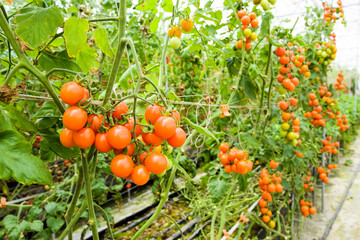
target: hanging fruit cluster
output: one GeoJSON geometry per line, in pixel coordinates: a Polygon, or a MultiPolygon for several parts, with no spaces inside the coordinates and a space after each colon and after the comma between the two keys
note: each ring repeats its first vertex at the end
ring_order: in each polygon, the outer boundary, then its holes
{"type": "Polygon", "coordinates": [[[314,185],[312,181],[311,180],[310,174],[311,176],[311,174],[308,170],[307,175],[309,175],[302,179],[303,183],[304,181],[303,187],[306,192],[313,191],[314,191],[314,185]]]}
{"type": "Polygon", "coordinates": [[[337,49],[334,42],[330,40],[329,42],[325,42],[325,41],[320,44],[318,43],[315,44],[315,47],[319,49],[316,52],[318,59],[318,63],[321,64],[326,67],[327,66],[329,66],[334,59],[335,61],[337,50],[337,49]]]}
{"type": "Polygon", "coordinates": [[[309,216],[309,214],[313,215],[316,214],[316,209],[317,208],[313,207],[313,203],[305,201],[303,198],[300,202],[301,210],[303,216],[305,217],[309,216]]]}
{"type": "MultiPolygon", "coordinates": [[[[263,169],[260,173],[260,179],[258,183],[260,187],[262,192],[262,196],[258,203],[258,204],[260,208],[260,212],[263,214],[262,217],[263,222],[268,223],[270,223],[271,218],[272,214],[271,210],[267,209],[270,207],[268,205],[272,200],[273,195],[275,192],[280,193],[283,191],[283,186],[281,185],[281,181],[282,173],[279,172],[275,173],[273,173],[271,177],[267,169],[263,169]]],[[[278,167],[279,163],[272,160],[269,164],[271,169],[275,169],[278,167]]]]}
{"type": "Polygon", "coordinates": [[[342,6],[342,2],[339,0],[337,3],[339,7],[338,8],[332,7],[324,2],[323,1],[324,13],[324,20],[327,22],[335,21],[340,18],[344,18],[343,10],[342,6]],[[335,15],[338,13],[340,13],[339,17],[335,15]]]}
{"type": "Polygon", "coordinates": [[[324,168],[320,166],[320,167],[317,168],[318,174],[319,172],[319,177],[324,183],[328,183],[329,179],[327,175],[330,171],[329,170],[325,170],[324,168]]]}
{"type": "MultiPolygon", "coordinates": [[[[247,15],[247,11],[245,10],[239,10],[237,14],[239,18],[240,19],[241,19],[243,33],[246,39],[245,44],[245,50],[248,51],[251,47],[251,42],[257,39],[257,34],[255,31],[259,24],[259,22],[257,18],[256,13],[252,12],[251,14],[247,15]]],[[[236,47],[238,49],[242,49],[243,45],[243,40],[241,39],[237,42],[236,47]]]]}
{"type": "Polygon", "coordinates": [[[332,138],[331,136],[327,136],[325,140],[324,138],[322,141],[323,147],[322,146],[321,151],[322,153],[326,152],[328,153],[337,154],[338,152],[338,151],[337,147],[339,146],[339,142],[338,141],[332,142],[331,143],[332,138]]]}
{"type": "Polygon", "coordinates": [[[230,149],[229,144],[225,143],[221,143],[219,147],[220,151],[218,156],[227,173],[232,173],[230,172],[239,173],[243,175],[244,175],[252,170],[253,165],[252,161],[248,159],[249,155],[245,151],[234,148],[230,149]]]}
{"type": "Polygon", "coordinates": [[[178,111],[173,111],[169,114],[165,111],[163,107],[157,104],[148,106],[144,115],[145,121],[150,125],[141,124],[137,118],[136,125],[133,117],[128,117],[129,108],[125,102],[120,102],[112,109],[103,114],[98,113],[94,114],[89,114],[84,108],[88,107],[89,92],[77,82],[73,81],[63,85],[60,92],[60,96],[63,101],[71,106],[66,110],[63,116],[63,123],[66,128],[61,131],[60,140],[64,146],[69,148],[77,146],[82,149],[90,148],[94,143],[96,149],[102,153],[109,153],[112,149],[115,155],[111,163],[111,169],[114,175],[123,178],[131,179],[136,185],[142,185],[148,182],[150,176],[150,172],[156,174],[161,174],[165,172],[168,166],[168,161],[165,155],[161,154],[161,145],[165,139],[169,147],[180,147],[186,142],[186,135],[182,128],[178,127],[180,123],[180,115],[178,111]]]}
{"type": "Polygon", "coordinates": [[[335,84],[335,89],[337,90],[341,90],[345,89],[345,85],[343,84],[342,83],[343,79],[344,81],[344,77],[342,73],[343,72],[339,72],[338,74],[338,78],[336,79],[337,81],[335,84]]]}
{"type": "Polygon", "coordinates": [[[168,34],[171,39],[170,42],[170,46],[174,49],[178,49],[181,45],[181,40],[180,40],[182,33],[182,31],[187,32],[191,31],[193,28],[194,24],[192,20],[193,19],[183,19],[180,23],[180,28],[179,26],[175,26],[171,27],[168,31],[168,34]]]}
{"type": "Polygon", "coordinates": [[[310,121],[315,127],[320,126],[325,126],[326,122],[326,119],[323,118],[323,114],[321,114],[322,110],[323,110],[321,106],[319,105],[319,101],[315,93],[310,93],[308,96],[310,100],[309,99],[308,105],[313,108],[311,112],[307,112],[303,115],[307,118],[312,118],[310,121]]]}
{"type": "Polygon", "coordinates": [[[255,5],[259,5],[260,4],[264,11],[265,11],[269,10],[270,5],[269,3],[273,4],[271,5],[275,5],[275,4],[277,0],[253,0],[253,2],[255,5]]]}
{"type": "Polygon", "coordinates": [[[349,122],[346,115],[342,115],[341,117],[341,113],[339,110],[338,113],[336,117],[337,119],[337,126],[339,126],[339,130],[341,131],[345,131],[350,127],[346,124],[349,122]]]}
{"type": "Polygon", "coordinates": [[[294,147],[301,143],[300,139],[298,139],[300,135],[300,126],[301,122],[297,117],[295,120],[295,115],[296,114],[288,112],[291,110],[289,106],[293,107],[297,104],[298,100],[296,98],[292,97],[289,101],[290,102],[282,101],[279,104],[279,108],[283,111],[284,111],[281,116],[283,120],[283,122],[281,126],[282,131],[281,129],[280,135],[282,138],[286,138],[290,144],[294,147]],[[292,128],[292,130],[289,129],[292,128]],[[293,119],[292,121],[290,120],[293,119]]]}

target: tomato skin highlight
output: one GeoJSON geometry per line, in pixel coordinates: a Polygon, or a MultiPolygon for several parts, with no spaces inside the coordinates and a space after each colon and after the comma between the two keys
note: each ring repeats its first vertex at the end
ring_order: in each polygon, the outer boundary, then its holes
{"type": "Polygon", "coordinates": [[[97,133],[95,139],[95,146],[98,151],[102,153],[106,153],[112,150],[113,149],[111,145],[108,143],[107,138],[107,134],[105,133],[97,133]]]}
{"type": "Polygon", "coordinates": [[[162,116],[162,109],[157,105],[149,105],[146,110],[145,113],[145,120],[153,125],[155,124],[158,119],[158,118],[162,116]]]}
{"type": "Polygon", "coordinates": [[[121,115],[124,114],[128,113],[129,110],[127,104],[124,102],[120,102],[119,104],[115,106],[114,111],[114,112],[108,114],[111,115],[112,113],[112,117],[119,119],[121,119],[121,115]]]}
{"type": "Polygon", "coordinates": [[[145,159],[145,166],[148,171],[155,174],[159,174],[166,170],[167,164],[167,160],[165,156],[163,154],[155,152],[151,152],[145,159]]]}
{"type": "Polygon", "coordinates": [[[129,131],[126,127],[119,125],[117,125],[113,127],[107,132],[107,139],[110,145],[114,148],[118,149],[122,149],[126,147],[130,144],[131,140],[131,135],[129,131]]]}
{"type": "Polygon", "coordinates": [[[100,130],[101,124],[104,118],[103,115],[99,114],[99,115],[92,114],[88,116],[88,124],[90,124],[89,127],[93,130],[95,134],[98,133],[99,128],[100,130]]]}
{"type": "Polygon", "coordinates": [[[150,174],[146,167],[142,165],[137,165],[133,170],[131,174],[131,178],[133,182],[137,185],[142,185],[146,184],[149,180],[150,178],[150,174]]]}
{"type": "Polygon", "coordinates": [[[70,130],[66,128],[62,130],[60,134],[60,142],[61,142],[63,146],[70,148],[75,147],[76,145],[73,139],[74,133],[74,131],[70,130]]]}
{"type": "Polygon", "coordinates": [[[76,145],[80,148],[85,149],[89,147],[94,143],[95,139],[95,134],[91,128],[82,128],[82,129],[74,133],[74,141],[76,145]]]}
{"type": "Polygon", "coordinates": [[[74,81],[66,83],[65,83],[62,87],[60,91],[60,97],[64,103],[71,105],[76,105],[84,96],[84,88],[79,84],[74,81]]]}
{"type": "Polygon", "coordinates": [[[86,111],[76,106],[71,106],[73,107],[68,108],[63,115],[63,123],[65,127],[71,130],[76,131],[77,131],[83,128],[87,122],[87,118],[88,119],[86,111]]]}
{"type": "Polygon", "coordinates": [[[183,129],[178,127],[176,130],[175,134],[171,137],[167,139],[168,144],[173,147],[180,147],[185,143],[186,139],[186,134],[183,129]]]}
{"type": "Polygon", "coordinates": [[[163,139],[154,133],[142,133],[142,137],[146,145],[159,146],[163,141],[163,139]]]}
{"type": "Polygon", "coordinates": [[[155,134],[160,137],[164,139],[167,139],[175,135],[176,131],[176,123],[174,119],[170,117],[163,116],[157,119],[159,120],[156,121],[154,129],[155,129],[155,134]]]}
{"type": "Polygon", "coordinates": [[[129,176],[132,172],[134,168],[134,164],[132,160],[128,155],[121,154],[114,157],[111,162],[111,170],[114,175],[121,178],[125,178],[129,176]]]}

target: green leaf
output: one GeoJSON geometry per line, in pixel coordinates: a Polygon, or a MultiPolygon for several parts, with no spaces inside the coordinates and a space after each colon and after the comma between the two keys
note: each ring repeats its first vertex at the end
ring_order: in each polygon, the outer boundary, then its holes
{"type": "Polygon", "coordinates": [[[64,220],[60,218],[56,218],[51,216],[52,217],[47,218],[46,222],[48,227],[50,227],[52,232],[55,233],[57,233],[64,224],[65,222],[64,220]]]}
{"type": "Polygon", "coordinates": [[[202,45],[200,44],[193,44],[187,49],[191,52],[202,50],[202,45]]]}
{"type": "Polygon", "coordinates": [[[15,15],[15,22],[18,24],[15,31],[17,36],[31,48],[34,49],[42,44],[47,41],[49,37],[55,35],[58,28],[62,26],[64,20],[58,7],[54,5],[48,8],[43,8],[32,6],[25,9],[21,10],[20,14],[15,15]]]}
{"type": "Polygon", "coordinates": [[[86,32],[90,29],[89,28],[88,20],[84,19],[79,19],[75,17],[71,17],[65,22],[64,31],[64,35],[67,52],[70,58],[72,58],[77,57],[86,44],[87,38],[86,32]]]}
{"type": "Polygon", "coordinates": [[[169,158],[175,167],[183,173],[189,182],[191,182],[192,181],[190,176],[188,174],[179,164],[175,159],[173,159],[172,155],[168,155],[170,156],[166,158],[169,158]]]}
{"type": "Polygon", "coordinates": [[[39,232],[43,230],[43,222],[40,220],[34,220],[31,224],[30,222],[29,230],[30,230],[34,231],[39,232]]]}
{"type": "Polygon", "coordinates": [[[238,174],[238,180],[239,190],[242,191],[246,191],[248,184],[248,174],[242,175],[243,174],[238,174]]]}
{"type": "Polygon", "coordinates": [[[200,133],[201,134],[207,135],[208,136],[215,140],[219,145],[219,141],[209,130],[190,121],[188,118],[185,117],[183,118],[185,123],[189,125],[194,129],[200,133]]]}
{"type": "Polygon", "coordinates": [[[244,143],[246,143],[248,147],[259,148],[263,145],[260,143],[255,139],[248,133],[247,133],[243,135],[242,134],[242,139],[244,143]]]}
{"type": "Polygon", "coordinates": [[[51,184],[52,178],[50,173],[43,162],[38,158],[31,154],[31,145],[27,142],[25,138],[17,132],[13,130],[4,130],[0,132],[0,179],[8,180],[12,177],[19,182],[27,185],[35,183],[42,184],[51,184]]]}
{"type": "Polygon", "coordinates": [[[164,11],[168,12],[172,12],[173,10],[173,4],[172,0],[163,0],[161,6],[162,7],[164,11]]]}
{"type": "Polygon", "coordinates": [[[111,58],[113,57],[113,52],[109,43],[107,31],[105,29],[101,28],[98,28],[93,31],[93,36],[95,40],[95,42],[102,52],[107,56],[111,58]]]}
{"type": "Polygon", "coordinates": [[[2,102],[0,102],[0,108],[4,108],[3,109],[8,115],[11,119],[16,128],[26,131],[31,132],[35,132],[38,130],[37,129],[36,125],[32,122],[26,117],[25,117],[23,113],[22,113],[14,107],[6,104],[2,102]]]}
{"type": "Polygon", "coordinates": [[[56,215],[56,212],[57,206],[56,202],[51,202],[47,204],[46,203],[45,207],[44,207],[48,214],[52,215],[56,215]]]}
{"type": "Polygon", "coordinates": [[[157,4],[157,0],[145,0],[144,2],[139,4],[136,8],[136,10],[145,11],[151,11],[156,8],[157,4]]]}
{"type": "Polygon", "coordinates": [[[251,82],[250,76],[247,74],[245,74],[242,79],[242,85],[244,88],[245,92],[248,97],[252,99],[256,99],[256,98],[258,91],[257,84],[256,86],[252,80],[251,82]]]}
{"type": "Polygon", "coordinates": [[[40,56],[38,60],[39,65],[42,70],[49,71],[54,68],[61,68],[71,70],[76,72],[80,72],[82,70],[81,69],[74,59],[70,59],[67,54],[65,50],[57,52],[54,52],[54,54],[50,54],[46,52],[43,52],[40,56]]]}
{"type": "Polygon", "coordinates": [[[179,97],[171,90],[167,93],[169,94],[167,95],[169,100],[181,101],[179,97]]]}
{"type": "Polygon", "coordinates": [[[85,73],[89,72],[90,69],[98,69],[100,66],[100,64],[97,58],[97,55],[94,48],[89,47],[86,43],[83,48],[80,52],[80,53],[76,59],[77,62],[83,71],[85,73]]]}
{"type": "Polygon", "coordinates": [[[2,108],[1,106],[0,108],[0,131],[3,130],[15,130],[15,128],[12,123],[11,120],[8,115],[2,108]]]}
{"type": "Polygon", "coordinates": [[[154,33],[157,31],[158,27],[158,25],[161,19],[162,19],[163,13],[159,13],[161,14],[159,16],[154,18],[152,22],[150,24],[150,30],[153,34],[154,33]]]}
{"type": "Polygon", "coordinates": [[[206,25],[206,29],[210,36],[211,36],[215,37],[216,33],[216,27],[212,25],[206,25]]]}
{"type": "Polygon", "coordinates": [[[61,116],[61,114],[58,110],[57,105],[53,102],[49,101],[44,103],[40,109],[34,114],[33,118],[36,119],[36,125],[37,123],[39,129],[42,130],[47,129],[55,125],[59,120],[61,116]]]}
{"type": "Polygon", "coordinates": [[[72,6],[68,8],[67,7],[67,11],[70,13],[77,13],[78,11],[78,9],[74,6],[72,6]]]}
{"type": "Polygon", "coordinates": [[[258,65],[252,64],[249,67],[249,71],[250,77],[252,81],[255,81],[258,76],[259,76],[260,72],[259,68],[256,66],[258,65]]]}
{"type": "Polygon", "coordinates": [[[262,21],[260,29],[262,34],[265,36],[269,34],[270,32],[270,28],[271,20],[275,17],[269,12],[264,12],[266,13],[262,15],[262,21]]]}
{"type": "Polygon", "coordinates": [[[67,159],[75,157],[79,154],[79,149],[77,148],[67,148],[62,145],[60,141],[60,137],[58,133],[56,132],[51,132],[47,131],[46,133],[40,132],[40,136],[42,137],[42,142],[44,141],[55,154],[65,159],[67,159]]]}
{"type": "Polygon", "coordinates": [[[134,78],[138,76],[138,74],[137,69],[135,64],[133,65],[131,65],[121,76],[119,80],[119,84],[123,90],[128,90],[130,86],[128,82],[128,80],[134,78]]]}
{"type": "Polygon", "coordinates": [[[212,201],[215,203],[216,203],[220,202],[228,190],[229,189],[229,185],[226,181],[221,179],[218,177],[212,177],[209,182],[208,187],[208,188],[210,192],[212,201]]]}

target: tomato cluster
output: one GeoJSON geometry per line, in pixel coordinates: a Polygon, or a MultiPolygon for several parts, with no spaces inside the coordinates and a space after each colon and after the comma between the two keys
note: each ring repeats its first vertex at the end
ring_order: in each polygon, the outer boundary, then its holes
{"type": "Polygon", "coordinates": [[[330,171],[329,170],[325,170],[324,168],[320,166],[320,167],[317,168],[318,174],[319,172],[319,177],[324,183],[328,183],[329,179],[327,175],[330,171]]]}
{"type": "MultiPolygon", "coordinates": [[[[239,18],[240,19],[241,19],[243,33],[246,39],[245,44],[245,50],[248,51],[251,47],[251,42],[257,39],[257,34],[255,31],[259,24],[257,17],[255,12],[253,12],[248,15],[246,10],[239,10],[237,14],[239,18]],[[249,27],[251,25],[252,29],[249,27]]],[[[237,42],[236,47],[238,49],[242,49],[243,45],[243,40],[241,39],[237,42]]]]}
{"type": "Polygon", "coordinates": [[[280,136],[287,139],[290,144],[294,147],[301,143],[301,140],[297,138],[301,137],[300,136],[300,126],[301,122],[299,118],[295,118],[295,114],[289,112],[290,108],[295,106],[296,105],[298,101],[296,98],[292,97],[293,98],[290,98],[289,102],[285,101],[284,100],[279,103],[279,107],[283,112],[281,116],[283,120],[283,122],[281,126],[281,129],[280,136]],[[289,129],[292,127],[292,130],[289,129]]]}
{"type": "Polygon", "coordinates": [[[310,93],[308,96],[310,100],[309,99],[308,105],[313,108],[311,112],[307,112],[303,115],[307,118],[312,118],[310,121],[315,127],[320,126],[325,126],[326,122],[326,119],[322,117],[326,114],[325,113],[321,114],[323,110],[322,106],[319,105],[319,101],[315,93],[310,93]]]}
{"type": "Polygon", "coordinates": [[[349,122],[346,115],[342,115],[342,116],[340,115],[341,113],[339,110],[337,116],[336,114],[337,122],[337,126],[339,126],[339,130],[342,131],[346,131],[349,127],[350,126],[346,124],[349,122]]]}
{"type": "Polygon", "coordinates": [[[325,66],[329,66],[334,59],[335,61],[336,57],[337,49],[334,42],[331,39],[329,42],[325,42],[325,41],[320,44],[318,43],[315,44],[316,49],[317,47],[316,55],[318,59],[318,63],[321,64],[323,64],[325,66]]]}
{"type": "Polygon", "coordinates": [[[222,164],[225,168],[225,171],[228,173],[234,172],[235,173],[239,173],[243,175],[251,171],[253,166],[253,162],[247,158],[250,156],[245,151],[234,148],[230,149],[229,144],[225,143],[221,143],[219,147],[220,151],[218,155],[220,160],[222,164]]]}
{"type": "Polygon", "coordinates": [[[339,7],[337,8],[332,7],[324,2],[323,1],[324,13],[324,20],[327,22],[331,22],[332,20],[334,21],[338,19],[339,18],[344,18],[343,10],[342,5],[342,4],[341,0],[338,0],[337,3],[339,7]],[[337,11],[339,13],[340,13],[339,17],[336,16],[337,11]]]}
{"type": "Polygon", "coordinates": [[[337,81],[335,84],[335,89],[340,91],[341,90],[345,89],[345,85],[343,84],[342,83],[343,79],[344,81],[344,77],[342,73],[343,72],[339,72],[338,74],[338,78],[336,79],[337,81]]]}
{"type": "Polygon", "coordinates": [[[311,174],[308,170],[307,175],[309,175],[302,179],[303,183],[304,181],[303,187],[306,192],[313,191],[314,191],[314,185],[312,181],[311,180],[310,174],[311,176],[311,174]]]}
{"type": "Polygon", "coordinates": [[[168,30],[168,34],[171,39],[170,42],[171,47],[174,49],[178,49],[181,45],[181,40],[180,40],[182,33],[182,31],[187,32],[191,31],[193,28],[194,24],[192,20],[193,19],[183,19],[180,23],[180,27],[175,25],[168,30]]]}
{"type": "Polygon", "coordinates": [[[305,201],[303,198],[302,200],[300,200],[301,211],[303,216],[305,217],[309,216],[309,214],[313,215],[316,214],[316,209],[317,208],[313,207],[313,203],[305,201]]]}
{"type": "Polygon", "coordinates": [[[111,163],[111,169],[114,175],[123,178],[131,179],[136,185],[143,185],[149,180],[150,172],[156,174],[163,174],[166,170],[168,166],[168,161],[165,155],[161,154],[161,145],[165,139],[169,147],[180,147],[186,142],[186,135],[183,129],[177,126],[180,124],[180,115],[178,111],[173,111],[167,114],[162,106],[156,104],[148,106],[144,115],[145,121],[150,125],[143,125],[137,118],[136,125],[133,117],[127,117],[129,109],[125,102],[120,102],[111,110],[104,114],[88,114],[82,105],[89,105],[85,100],[89,98],[89,94],[84,95],[84,88],[76,82],[65,83],[61,89],[60,96],[63,101],[71,106],[66,110],[63,116],[63,123],[66,128],[61,131],[60,140],[63,145],[70,148],[76,146],[83,149],[88,148],[94,144],[96,149],[102,153],[109,153],[112,149],[115,155],[111,163]]]}
{"type": "MultiPolygon", "coordinates": [[[[272,200],[272,196],[275,192],[280,193],[283,191],[283,187],[281,184],[281,178],[282,174],[280,172],[274,173],[273,173],[271,177],[267,169],[263,169],[260,174],[260,179],[258,183],[262,191],[262,196],[258,203],[259,207],[260,207],[260,211],[263,215],[262,218],[263,222],[268,223],[270,222],[272,214],[271,210],[268,209],[268,205],[272,200]]],[[[274,160],[270,161],[270,167],[273,169],[277,168],[279,163],[275,162],[274,160]]]]}
{"type": "Polygon", "coordinates": [[[330,142],[332,139],[332,137],[331,136],[327,136],[326,139],[324,139],[322,140],[323,148],[321,148],[321,152],[323,153],[325,152],[335,154],[339,153],[338,152],[337,146],[338,147],[339,147],[339,143],[340,142],[336,141],[332,143],[330,142]]]}

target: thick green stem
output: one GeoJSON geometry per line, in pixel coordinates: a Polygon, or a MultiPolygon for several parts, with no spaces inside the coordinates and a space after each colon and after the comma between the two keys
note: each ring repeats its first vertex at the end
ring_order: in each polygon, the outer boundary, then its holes
{"type": "Polygon", "coordinates": [[[71,220],[70,222],[62,233],[59,237],[58,240],[63,240],[66,236],[70,230],[76,223],[84,211],[86,210],[87,206],[87,201],[84,201],[82,205],[78,211],[75,215],[71,220]]]}
{"type": "Polygon", "coordinates": [[[58,68],[54,68],[52,69],[44,75],[47,77],[51,75],[52,73],[57,72],[61,72],[70,73],[75,75],[78,74],[82,74],[86,75],[86,74],[79,72],[72,71],[67,69],[58,68]]]}
{"type": "Polygon", "coordinates": [[[103,103],[104,106],[108,101],[111,95],[115,81],[121,62],[122,57],[126,44],[126,42],[121,40],[125,37],[126,23],[126,0],[120,0],[119,16],[118,21],[119,21],[118,38],[118,45],[113,65],[109,79],[107,83],[106,91],[103,103]]]}
{"type": "Polygon", "coordinates": [[[94,206],[99,209],[101,213],[107,224],[108,230],[110,234],[110,239],[113,240],[114,240],[114,236],[113,235],[111,226],[109,218],[107,214],[103,208],[98,205],[94,203],[94,206]]]}
{"type": "Polygon", "coordinates": [[[94,209],[92,193],[92,186],[89,175],[89,170],[88,161],[86,157],[85,156],[84,157],[85,153],[82,149],[81,153],[81,157],[84,177],[85,182],[86,198],[88,206],[89,216],[89,220],[88,222],[91,227],[92,231],[93,239],[95,240],[99,240],[99,237],[97,227],[96,217],[94,209]]]}
{"type": "Polygon", "coordinates": [[[25,66],[20,62],[19,64],[15,65],[15,66],[10,72],[7,76],[4,82],[4,84],[9,84],[9,83],[16,73],[17,71],[23,67],[25,66]]]}
{"type": "Polygon", "coordinates": [[[96,22],[111,21],[120,21],[118,17],[110,17],[108,18],[104,18],[90,19],[87,21],[92,22],[96,22]]]}
{"type": "Polygon", "coordinates": [[[215,224],[218,213],[218,211],[216,208],[215,212],[212,217],[211,224],[211,228],[210,232],[211,240],[214,240],[215,238],[215,224]]]}

